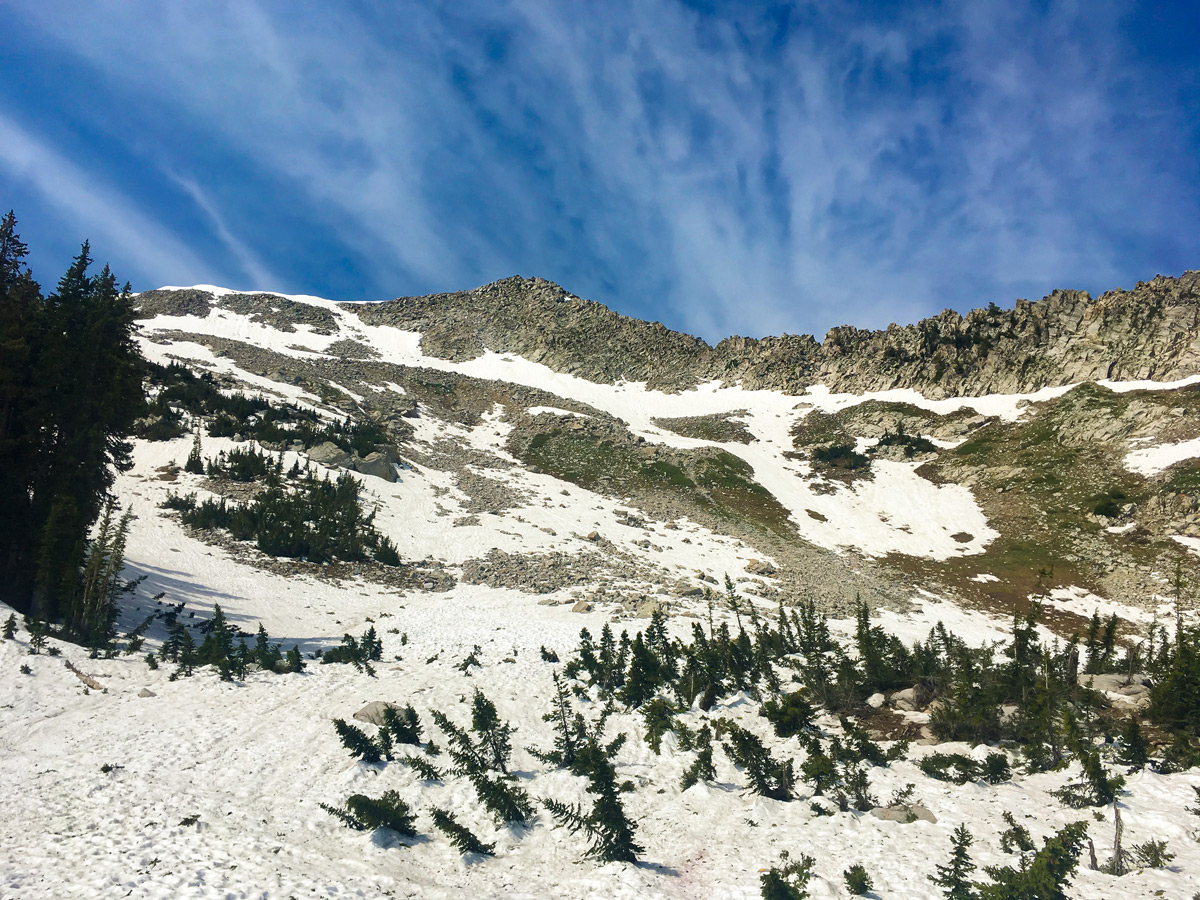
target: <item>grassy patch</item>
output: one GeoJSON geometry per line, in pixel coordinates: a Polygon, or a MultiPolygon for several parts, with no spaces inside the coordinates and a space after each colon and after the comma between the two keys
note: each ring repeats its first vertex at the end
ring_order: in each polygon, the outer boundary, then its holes
{"type": "Polygon", "coordinates": [[[671,418],[657,418],[652,420],[655,425],[685,437],[722,443],[726,442],[751,443],[755,439],[743,422],[733,419],[730,414],[671,418]]]}
{"type": "Polygon", "coordinates": [[[769,492],[754,480],[752,467],[738,457],[723,450],[672,451],[668,459],[661,453],[648,458],[637,445],[582,432],[556,430],[535,435],[526,445],[523,456],[526,463],[556,477],[602,493],[617,492],[635,497],[667,496],[680,503],[702,508],[723,519],[740,521],[775,531],[790,529],[788,513],[769,492]]]}

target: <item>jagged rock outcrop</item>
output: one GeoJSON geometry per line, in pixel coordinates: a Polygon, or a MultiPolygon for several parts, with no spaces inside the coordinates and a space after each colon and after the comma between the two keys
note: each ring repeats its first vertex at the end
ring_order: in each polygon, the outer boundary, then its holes
{"type": "MultiPolygon", "coordinates": [[[[1200,372],[1200,271],[1190,271],[1177,278],[1159,276],[1130,290],[1114,290],[1094,299],[1085,292],[1060,290],[1036,302],[1019,300],[1011,311],[994,305],[962,315],[949,310],[918,323],[873,331],[844,326],[830,330],[821,343],[809,335],[754,338],[730,337],[713,346],[696,337],[669,330],[661,324],[625,317],[594,301],[583,300],[545,279],[513,277],[466,291],[351,305],[364,323],[420,331],[424,353],[458,362],[492,351],[517,354],[553,369],[601,382],[644,381],[654,388],[679,391],[714,379],[755,389],[772,389],[799,394],[813,384],[826,384],[831,390],[856,392],[912,387],[931,397],[1027,392],[1046,386],[1104,379],[1177,379],[1200,372]]],[[[218,297],[197,290],[149,291],[138,296],[142,315],[206,315],[213,306],[248,314],[285,331],[302,322],[321,334],[333,327],[330,312],[317,306],[268,294],[228,294],[218,297]]]]}

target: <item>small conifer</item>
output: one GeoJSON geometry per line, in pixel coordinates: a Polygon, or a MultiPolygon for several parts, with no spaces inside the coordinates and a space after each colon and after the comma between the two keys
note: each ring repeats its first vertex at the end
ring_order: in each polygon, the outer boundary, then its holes
{"type": "Polygon", "coordinates": [[[627,674],[620,698],[629,707],[639,707],[653,696],[660,684],[660,664],[653,652],[648,648],[639,632],[633,640],[631,648],[631,658],[627,674]]]}
{"type": "Polygon", "coordinates": [[[514,729],[507,723],[501,722],[494,704],[477,688],[474,693],[472,704],[472,729],[478,736],[480,749],[489,759],[491,765],[502,773],[507,774],[509,758],[511,754],[511,735],[514,729]]]}
{"type": "Polygon", "coordinates": [[[382,714],[383,726],[390,734],[393,741],[398,744],[420,745],[422,730],[418,714],[410,704],[398,713],[393,706],[386,706],[382,714]]]}
{"type": "Polygon", "coordinates": [[[760,887],[762,900],[806,900],[809,896],[807,886],[812,877],[816,860],[808,855],[803,855],[797,860],[790,860],[788,852],[783,850],[780,855],[780,865],[771,867],[760,876],[760,887]]]}
{"type": "Polygon", "coordinates": [[[960,824],[952,834],[951,840],[952,848],[950,860],[947,865],[936,864],[936,876],[929,876],[932,882],[942,888],[943,894],[946,900],[979,900],[979,895],[970,879],[970,875],[977,868],[969,856],[969,849],[973,841],[973,837],[964,825],[960,824]]]}
{"type": "Polygon", "coordinates": [[[480,800],[493,815],[499,825],[513,824],[525,826],[534,815],[534,808],[528,794],[522,789],[499,778],[493,778],[481,770],[467,774],[475,789],[480,800]]]}
{"type": "Polygon", "coordinates": [[[377,743],[359,728],[340,719],[334,719],[334,725],[340,739],[352,756],[368,763],[380,762],[382,755],[381,749],[377,743]]]}
{"type": "Polygon", "coordinates": [[[32,655],[40,654],[47,644],[47,636],[49,629],[47,624],[35,618],[30,618],[26,620],[26,628],[30,636],[28,652],[32,655]]]}
{"type": "Polygon", "coordinates": [[[873,886],[872,881],[864,866],[856,863],[845,870],[843,875],[848,891],[855,896],[867,896],[871,891],[873,886]]]}
{"type": "Polygon", "coordinates": [[[200,434],[197,432],[194,438],[191,450],[184,466],[185,471],[192,474],[203,475],[205,471],[204,461],[203,460],[200,434]]]}
{"type": "Polygon", "coordinates": [[[387,828],[403,836],[411,837],[416,834],[414,827],[415,816],[406,802],[394,791],[387,791],[378,798],[371,798],[361,794],[352,795],[347,798],[344,809],[321,804],[322,808],[356,830],[372,831],[381,828],[387,828]]]}
{"type": "Polygon", "coordinates": [[[1142,732],[1138,719],[1136,715],[1131,715],[1125,719],[1122,729],[1120,761],[1136,770],[1142,770],[1150,760],[1150,748],[1142,732]]]}
{"type": "Polygon", "coordinates": [[[292,673],[304,672],[305,664],[301,654],[298,649],[298,645],[295,645],[288,651],[286,656],[287,670],[292,673]]]}
{"type": "Polygon", "coordinates": [[[477,854],[485,856],[494,856],[495,843],[484,843],[472,832],[456,820],[452,814],[445,810],[435,807],[432,811],[432,816],[435,827],[446,835],[460,852],[464,854],[477,854]]]}
{"type": "Polygon", "coordinates": [[[694,746],[697,751],[697,757],[685,772],[682,779],[681,789],[686,790],[701,781],[713,781],[716,777],[715,767],[713,762],[712,731],[707,723],[698,730],[694,739],[694,746]]]}
{"type": "Polygon", "coordinates": [[[180,626],[180,639],[178,659],[179,671],[183,676],[191,676],[197,663],[196,646],[189,629],[185,626],[180,626]]]}
{"type": "Polygon", "coordinates": [[[792,800],[795,781],[792,759],[782,763],[775,760],[756,735],[732,722],[729,726],[729,742],[723,744],[731,760],[745,769],[750,789],[759,794],[777,800],[792,800]]]}

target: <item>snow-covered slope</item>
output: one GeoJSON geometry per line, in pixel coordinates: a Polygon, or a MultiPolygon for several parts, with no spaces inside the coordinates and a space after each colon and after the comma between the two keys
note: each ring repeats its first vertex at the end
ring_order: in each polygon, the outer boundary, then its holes
{"type": "MultiPolygon", "coordinates": [[[[147,357],[193,359],[208,363],[251,386],[280,390],[280,386],[245,372],[193,342],[149,343],[158,335],[183,332],[233,340],[299,358],[312,358],[340,340],[351,339],[366,345],[388,363],[454,373],[484,380],[537,388],[602,411],[627,423],[630,431],[649,442],[688,449],[715,445],[749,463],[757,480],[787,508],[802,538],[829,549],[852,548],[871,556],[894,552],[940,558],[978,552],[994,535],[968,491],[954,485],[936,485],[914,474],[915,463],[880,461],[873,482],[830,494],[814,490],[809,464],[784,457],[792,449],[791,428],[812,410],[834,411],[867,401],[903,402],[941,413],[969,407],[985,415],[1017,417],[1022,402],[1056,395],[1066,389],[1053,389],[1034,395],[928,401],[909,389],[862,395],[837,395],[816,389],[801,399],[772,391],[750,391],[711,384],[678,395],[649,390],[641,383],[596,384],[518,357],[487,352],[474,360],[457,363],[422,354],[419,333],[362,324],[354,314],[337,303],[299,296],[286,299],[324,307],[336,316],[337,331],[330,334],[280,331],[247,315],[214,308],[206,318],[160,315],[141,323],[147,357]],[[679,435],[653,424],[656,418],[734,414],[756,439],[751,443],[704,441],[679,435]],[[973,535],[969,541],[957,542],[950,536],[959,532],[973,535]]],[[[498,426],[490,422],[456,438],[483,442],[494,441],[498,426]]],[[[315,402],[317,398],[283,388],[283,394],[315,402]]]]}

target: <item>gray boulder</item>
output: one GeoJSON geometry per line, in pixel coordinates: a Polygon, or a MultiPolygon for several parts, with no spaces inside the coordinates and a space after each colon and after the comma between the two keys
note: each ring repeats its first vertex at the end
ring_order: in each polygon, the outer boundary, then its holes
{"type": "Polygon", "coordinates": [[[903,824],[908,824],[919,820],[931,823],[936,823],[937,819],[931,811],[918,804],[889,807],[876,807],[869,811],[872,816],[885,821],[894,821],[903,824]]]}
{"type": "Polygon", "coordinates": [[[383,716],[386,709],[390,708],[397,712],[401,711],[402,707],[398,704],[381,701],[371,701],[353,715],[354,719],[381,727],[384,721],[383,716]]]}
{"type": "Polygon", "coordinates": [[[372,452],[364,458],[353,457],[350,464],[354,470],[363,474],[380,478],[390,482],[395,482],[397,478],[396,470],[392,461],[387,455],[379,452],[372,452]]]}
{"type": "Polygon", "coordinates": [[[344,465],[350,458],[351,455],[332,442],[327,441],[310,448],[307,452],[308,457],[313,461],[331,467],[344,465]]]}

